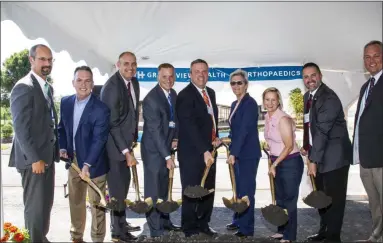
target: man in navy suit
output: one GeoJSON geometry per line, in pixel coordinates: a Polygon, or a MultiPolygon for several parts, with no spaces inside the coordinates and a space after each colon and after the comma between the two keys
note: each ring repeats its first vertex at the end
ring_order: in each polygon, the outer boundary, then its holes
{"type": "MultiPolygon", "coordinates": [[[[58,129],[59,135],[60,153],[60,157],[68,158],[72,159],[73,163],[77,164],[82,171],[80,175],[70,166],[68,172],[69,201],[71,217],[71,226],[70,233],[73,242],[83,242],[83,235],[85,227],[86,217],[86,197],[88,189],[89,202],[99,202],[100,198],[96,191],[88,186],[82,178],[86,176],[90,177],[100,189],[105,193],[106,185],[106,175],[109,169],[106,157],[105,146],[108,138],[110,113],[109,108],[91,93],[94,85],[92,72],[90,68],[86,66],[76,67],[74,74],[73,85],[77,94],[62,98],[60,112],[60,121],[58,129]]],[[[91,237],[93,242],[103,242],[106,230],[105,217],[105,211],[97,207],[91,207],[92,216],[91,237]]]]}

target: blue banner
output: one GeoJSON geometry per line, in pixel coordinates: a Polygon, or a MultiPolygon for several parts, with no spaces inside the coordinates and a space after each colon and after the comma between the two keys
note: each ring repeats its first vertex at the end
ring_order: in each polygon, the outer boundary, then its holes
{"type": "MultiPolygon", "coordinates": [[[[302,66],[269,66],[267,67],[247,67],[242,69],[248,72],[248,77],[249,81],[260,81],[283,80],[288,80],[301,79],[302,66]]],[[[238,68],[209,68],[209,82],[213,81],[220,81],[225,82],[229,81],[230,74],[238,68]]],[[[136,78],[141,82],[157,82],[157,68],[153,68],[141,67],[143,68],[137,68],[136,78]]],[[[190,68],[176,68],[176,82],[190,82],[190,68]]]]}

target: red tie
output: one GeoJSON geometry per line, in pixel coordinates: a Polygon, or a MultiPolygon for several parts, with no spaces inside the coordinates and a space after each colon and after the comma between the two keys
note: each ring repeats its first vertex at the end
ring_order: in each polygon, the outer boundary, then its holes
{"type": "MultiPolygon", "coordinates": [[[[204,90],[202,90],[203,97],[205,104],[209,107],[211,107],[208,96],[206,95],[206,91],[204,90]]],[[[212,133],[212,141],[214,141],[216,137],[216,134],[214,124],[214,117],[212,114],[211,116],[213,124],[212,133]]]]}
{"type": "MultiPolygon", "coordinates": [[[[310,147],[309,138],[309,131],[310,123],[308,122],[306,123],[304,123],[304,132],[303,147],[307,152],[311,146],[310,147]]],[[[306,109],[305,107],[306,114],[310,112],[311,107],[312,103],[312,99],[313,97],[311,93],[309,97],[309,98],[306,104],[306,109]]]]}

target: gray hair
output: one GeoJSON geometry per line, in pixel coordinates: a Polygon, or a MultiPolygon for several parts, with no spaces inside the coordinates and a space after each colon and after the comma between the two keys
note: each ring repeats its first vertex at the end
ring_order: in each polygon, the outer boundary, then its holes
{"type": "Polygon", "coordinates": [[[43,44],[38,44],[33,46],[32,46],[29,52],[29,56],[35,58],[36,56],[36,52],[38,47],[45,47],[49,49],[50,49],[49,47],[43,44]]]}
{"type": "Polygon", "coordinates": [[[241,76],[244,80],[245,84],[248,84],[248,76],[247,72],[241,69],[238,69],[236,70],[230,74],[230,76],[229,80],[231,81],[234,76],[241,76]]]}
{"type": "Polygon", "coordinates": [[[383,43],[381,41],[375,40],[373,40],[369,42],[364,46],[364,50],[368,47],[372,45],[376,45],[380,46],[381,50],[383,49],[383,43]]]}

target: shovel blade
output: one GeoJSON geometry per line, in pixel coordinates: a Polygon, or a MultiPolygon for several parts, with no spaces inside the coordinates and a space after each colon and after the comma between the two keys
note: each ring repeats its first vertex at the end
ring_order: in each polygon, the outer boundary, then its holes
{"type": "Polygon", "coordinates": [[[281,226],[287,223],[288,222],[288,218],[287,211],[275,205],[271,204],[261,209],[262,214],[265,219],[266,220],[272,224],[276,226],[281,226]]]}
{"type": "Polygon", "coordinates": [[[222,199],[225,206],[227,208],[232,210],[233,203],[233,199],[228,199],[224,197],[222,199]]]}
{"type": "Polygon", "coordinates": [[[242,212],[246,211],[250,204],[250,202],[247,196],[242,197],[241,199],[237,199],[237,201],[233,203],[232,207],[233,211],[239,213],[244,213],[242,212]]]}
{"type": "Polygon", "coordinates": [[[328,207],[332,202],[332,198],[326,195],[324,192],[320,191],[312,191],[307,197],[303,199],[304,203],[311,207],[318,209],[320,209],[328,207]]]}
{"type": "Polygon", "coordinates": [[[175,211],[179,208],[179,205],[174,201],[164,201],[156,205],[157,209],[161,212],[164,213],[171,213],[175,211]]]}
{"type": "Polygon", "coordinates": [[[213,192],[214,190],[215,189],[208,190],[198,185],[194,186],[190,186],[185,189],[184,194],[186,196],[190,198],[200,198],[205,196],[213,192]]]}

